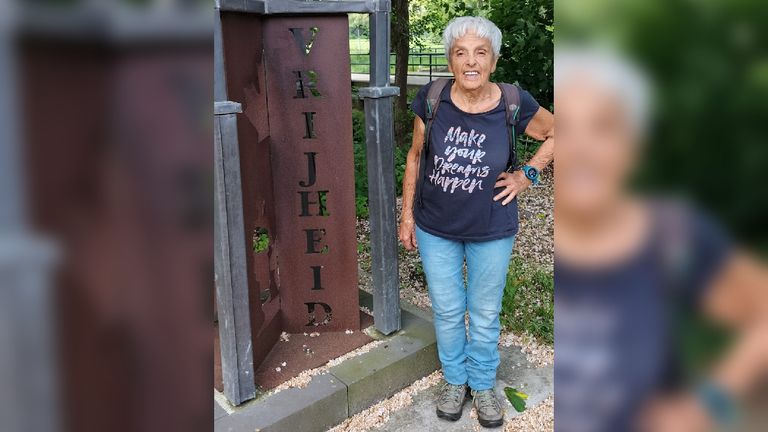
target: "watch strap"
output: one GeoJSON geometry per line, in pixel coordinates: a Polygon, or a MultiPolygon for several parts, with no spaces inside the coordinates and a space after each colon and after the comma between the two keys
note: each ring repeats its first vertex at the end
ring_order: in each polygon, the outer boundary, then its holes
{"type": "Polygon", "coordinates": [[[535,185],[539,183],[539,170],[529,165],[522,166],[522,170],[525,176],[530,180],[531,180],[532,184],[535,185]],[[534,170],[535,174],[532,178],[529,174],[530,170],[534,170]]]}

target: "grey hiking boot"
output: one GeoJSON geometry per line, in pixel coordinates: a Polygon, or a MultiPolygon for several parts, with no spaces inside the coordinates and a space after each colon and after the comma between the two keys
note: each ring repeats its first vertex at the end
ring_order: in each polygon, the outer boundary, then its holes
{"type": "Polygon", "coordinates": [[[472,391],[473,403],[477,411],[478,416],[478,420],[481,426],[488,428],[492,428],[502,426],[503,422],[503,410],[493,389],[487,389],[489,390],[476,391],[472,391]]]}
{"type": "Polygon", "coordinates": [[[445,382],[438,397],[436,412],[438,417],[441,418],[452,421],[456,421],[460,419],[462,415],[463,406],[467,398],[467,391],[468,389],[466,384],[456,385],[445,382]]]}

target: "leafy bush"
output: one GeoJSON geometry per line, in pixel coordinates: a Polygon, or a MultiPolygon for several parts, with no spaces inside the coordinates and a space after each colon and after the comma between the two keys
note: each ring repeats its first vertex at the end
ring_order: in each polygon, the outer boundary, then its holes
{"type": "Polygon", "coordinates": [[[501,29],[503,36],[500,58],[492,80],[499,82],[518,83],[532,94],[539,104],[545,107],[551,107],[553,103],[553,63],[554,47],[553,0],[492,0],[488,18],[501,29]]]}
{"type": "Polygon", "coordinates": [[[442,31],[452,18],[460,16],[487,16],[489,12],[489,3],[481,0],[409,0],[409,7],[411,44],[422,50],[430,45],[441,44],[442,31]]]}

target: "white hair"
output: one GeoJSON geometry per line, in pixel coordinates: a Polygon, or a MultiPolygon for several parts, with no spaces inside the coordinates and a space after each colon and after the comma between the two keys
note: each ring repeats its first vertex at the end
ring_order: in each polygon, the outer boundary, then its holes
{"type": "Polygon", "coordinates": [[[475,33],[478,37],[487,39],[490,41],[494,57],[498,58],[500,54],[502,35],[500,30],[494,23],[487,19],[482,17],[468,16],[454,18],[450,21],[443,32],[443,42],[445,49],[445,55],[450,61],[450,54],[455,40],[464,36],[469,32],[475,33]]]}
{"type": "Polygon", "coordinates": [[[590,47],[566,47],[555,49],[554,72],[554,82],[555,90],[573,79],[582,79],[587,78],[591,83],[615,95],[624,108],[631,122],[631,127],[640,135],[645,135],[649,126],[652,100],[651,93],[651,84],[647,77],[640,67],[615,51],[604,48],[590,47]]]}

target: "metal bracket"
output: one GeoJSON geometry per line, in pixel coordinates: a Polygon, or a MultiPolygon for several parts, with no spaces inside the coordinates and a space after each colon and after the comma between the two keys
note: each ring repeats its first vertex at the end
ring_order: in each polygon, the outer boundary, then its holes
{"type": "Polygon", "coordinates": [[[215,7],[223,11],[245,12],[265,15],[280,14],[325,14],[348,13],[373,13],[379,11],[389,11],[390,0],[216,0],[215,7]]]}
{"type": "Polygon", "coordinates": [[[240,12],[244,12],[260,14],[265,14],[266,10],[266,2],[263,0],[216,0],[216,9],[223,11],[240,12]]]}
{"type": "Polygon", "coordinates": [[[400,91],[399,87],[389,86],[383,87],[364,87],[358,89],[358,94],[360,98],[369,98],[374,99],[390,97],[399,95],[400,91]]]}
{"type": "Polygon", "coordinates": [[[374,0],[375,5],[374,3],[373,10],[375,12],[390,12],[391,10],[391,0],[374,0]]]}
{"type": "Polygon", "coordinates": [[[231,114],[242,113],[242,105],[239,103],[231,101],[222,101],[220,102],[214,102],[214,115],[222,115],[231,114]]]}

